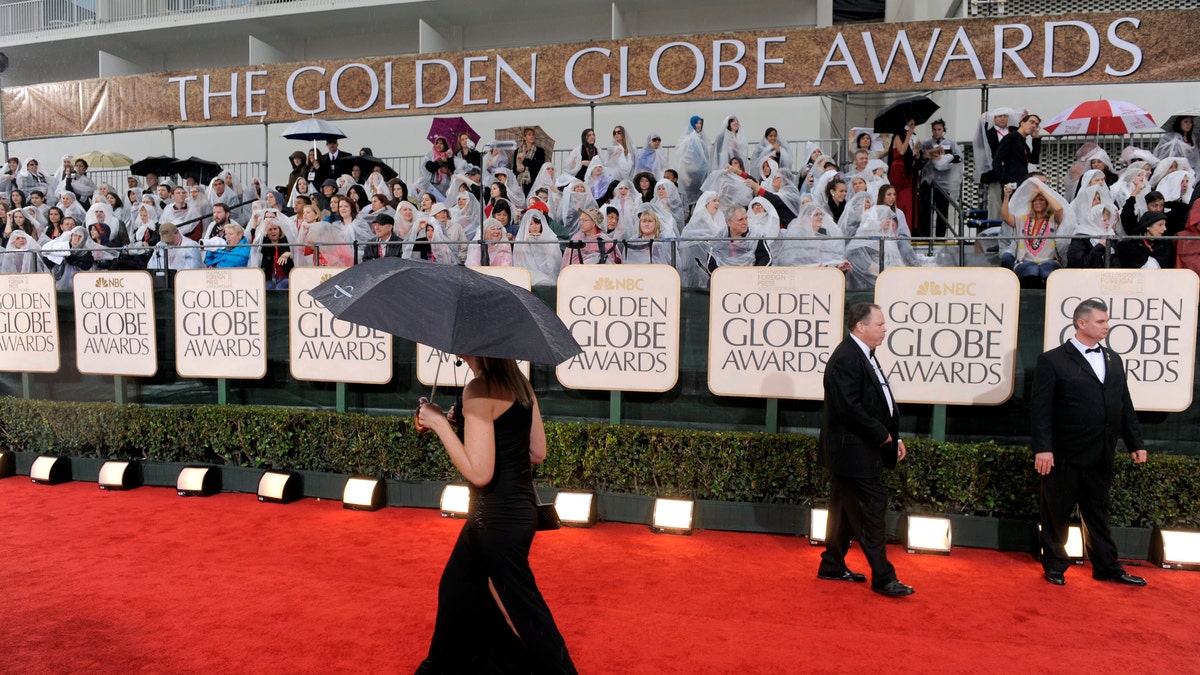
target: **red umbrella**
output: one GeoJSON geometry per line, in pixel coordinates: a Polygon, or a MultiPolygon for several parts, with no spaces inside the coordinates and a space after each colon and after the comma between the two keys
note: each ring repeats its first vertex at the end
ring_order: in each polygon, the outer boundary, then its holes
{"type": "Polygon", "coordinates": [[[439,136],[447,140],[451,152],[458,152],[458,138],[461,133],[467,133],[473,143],[478,143],[480,136],[462,117],[434,117],[426,139],[432,143],[439,136]]]}
{"type": "Polygon", "coordinates": [[[1047,123],[1042,125],[1043,130],[1054,135],[1086,134],[1091,135],[1124,135],[1136,132],[1153,130],[1158,127],[1149,113],[1132,103],[1114,100],[1096,100],[1083,102],[1060,113],[1047,123]]]}

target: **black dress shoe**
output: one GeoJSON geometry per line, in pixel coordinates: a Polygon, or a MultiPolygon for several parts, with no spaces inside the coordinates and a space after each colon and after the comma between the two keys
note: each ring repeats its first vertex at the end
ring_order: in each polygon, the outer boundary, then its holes
{"type": "Polygon", "coordinates": [[[1120,584],[1140,587],[1146,585],[1146,581],[1144,578],[1131,575],[1127,573],[1122,573],[1121,575],[1109,577],[1098,577],[1098,580],[1107,581],[1120,584]]]}
{"type": "Polygon", "coordinates": [[[842,573],[836,574],[818,573],[818,579],[825,580],[843,581],[859,583],[864,583],[868,580],[865,575],[853,572],[846,568],[842,573]]]}
{"type": "Polygon", "coordinates": [[[881,587],[872,587],[872,591],[890,597],[902,597],[911,595],[915,592],[913,588],[902,583],[896,579],[881,587]]]}
{"type": "Polygon", "coordinates": [[[1052,584],[1060,586],[1065,585],[1065,578],[1063,572],[1051,571],[1046,571],[1044,575],[1045,579],[1052,584]]]}

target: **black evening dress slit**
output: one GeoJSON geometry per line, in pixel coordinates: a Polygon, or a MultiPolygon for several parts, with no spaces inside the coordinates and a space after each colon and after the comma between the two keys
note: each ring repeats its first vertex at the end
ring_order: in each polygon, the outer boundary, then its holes
{"type": "Polygon", "coordinates": [[[417,674],[448,673],[576,673],[575,668],[548,606],[537,587],[527,559],[537,526],[536,497],[532,482],[529,452],[532,410],[514,402],[494,423],[496,458],[492,481],[483,488],[472,487],[469,514],[445,568],[439,585],[437,618],[428,658],[418,667],[417,674]],[[519,636],[508,626],[487,585],[490,579],[519,636]]]}

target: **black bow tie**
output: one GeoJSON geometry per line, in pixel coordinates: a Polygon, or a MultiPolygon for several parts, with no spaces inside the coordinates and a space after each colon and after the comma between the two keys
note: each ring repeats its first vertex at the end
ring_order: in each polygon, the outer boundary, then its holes
{"type": "Polygon", "coordinates": [[[1088,353],[1101,353],[1102,349],[1098,346],[1095,347],[1086,349],[1085,350],[1085,354],[1088,353]]]}

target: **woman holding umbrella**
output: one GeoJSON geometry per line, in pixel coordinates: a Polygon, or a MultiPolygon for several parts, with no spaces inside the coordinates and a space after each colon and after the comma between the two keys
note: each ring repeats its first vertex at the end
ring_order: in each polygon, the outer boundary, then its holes
{"type": "Polygon", "coordinates": [[[522,140],[514,152],[513,169],[519,185],[528,193],[534,180],[539,174],[546,161],[546,151],[535,143],[535,131],[531,128],[525,128],[522,132],[522,140]]]}
{"type": "Polygon", "coordinates": [[[563,638],[546,603],[536,585],[528,558],[538,521],[530,464],[540,464],[546,456],[546,439],[537,399],[529,382],[513,360],[461,355],[475,376],[464,388],[462,408],[462,439],[439,406],[424,401],[417,411],[418,426],[435,431],[456,467],[471,485],[470,512],[440,580],[436,624],[428,656],[416,673],[489,672],[517,667],[527,672],[576,673],[563,638]]]}
{"type": "Polygon", "coordinates": [[[1160,159],[1170,157],[1184,157],[1194,166],[1200,165],[1200,151],[1197,144],[1197,132],[1194,127],[1195,123],[1195,117],[1186,115],[1174,115],[1164,126],[1167,130],[1163,135],[1154,151],[1154,155],[1160,159]]]}
{"type": "Polygon", "coordinates": [[[896,208],[903,213],[907,222],[916,224],[916,210],[918,182],[920,174],[920,166],[919,157],[914,150],[916,146],[916,120],[909,119],[902,133],[893,134],[888,156],[888,183],[896,189],[896,208]]]}

